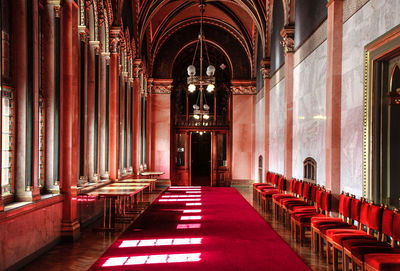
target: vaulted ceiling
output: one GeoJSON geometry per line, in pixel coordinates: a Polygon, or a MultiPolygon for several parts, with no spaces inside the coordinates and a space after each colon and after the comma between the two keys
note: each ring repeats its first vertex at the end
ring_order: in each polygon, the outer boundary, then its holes
{"type": "MultiPolygon", "coordinates": [[[[181,0],[120,0],[114,2],[113,7],[121,9],[127,6],[126,1],[129,1],[134,27],[133,32],[138,57],[145,59],[147,68],[150,76],[165,77],[171,77],[175,59],[180,59],[179,55],[184,54],[185,48],[192,50],[192,44],[198,39],[200,16],[200,0],[187,1],[181,0]]],[[[250,0],[203,0],[205,4],[204,21],[204,34],[208,46],[213,47],[213,51],[224,55],[225,63],[212,63],[217,67],[221,64],[228,66],[234,78],[241,79],[250,79],[255,77],[256,57],[257,42],[261,41],[263,45],[267,45],[266,38],[268,31],[268,26],[267,6],[272,1],[250,0]]],[[[266,55],[266,47],[262,47],[262,56],[266,55]]]]}

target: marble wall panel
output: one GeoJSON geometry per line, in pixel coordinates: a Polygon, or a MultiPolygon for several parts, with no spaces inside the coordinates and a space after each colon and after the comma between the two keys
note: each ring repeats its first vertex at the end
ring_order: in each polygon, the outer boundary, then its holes
{"type": "Polygon", "coordinates": [[[159,178],[170,178],[170,110],[170,94],[153,94],[151,97],[151,154],[151,170],[160,171],[166,173],[159,178]]]}
{"type": "Polygon", "coordinates": [[[61,202],[26,213],[11,220],[3,221],[0,225],[1,238],[0,239],[0,270],[4,270],[21,260],[56,240],[60,237],[62,216],[62,202],[61,202]]]}
{"type": "Polygon", "coordinates": [[[325,142],[326,132],[326,75],[327,53],[327,42],[325,41],[310,54],[307,58],[294,68],[293,79],[293,177],[303,179],[303,161],[308,157],[312,157],[317,163],[317,184],[325,184],[325,154],[326,146],[325,142]]]}
{"type": "Polygon", "coordinates": [[[362,117],[363,109],[362,105],[363,99],[363,65],[364,61],[363,56],[365,46],[394,27],[400,24],[400,1],[396,0],[371,0],[359,10],[344,23],[343,28],[343,41],[342,88],[341,139],[341,189],[354,194],[358,196],[362,196],[362,117]]]}
{"type": "Polygon", "coordinates": [[[259,156],[263,156],[262,163],[263,172],[265,172],[265,135],[264,137],[265,131],[265,99],[263,98],[256,103],[255,110],[255,145],[254,162],[255,160],[254,167],[254,174],[256,182],[262,182],[265,178],[264,174],[259,175],[259,156]]]}
{"type": "Polygon", "coordinates": [[[233,139],[232,150],[232,180],[254,180],[253,169],[254,162],[253,158],[255,145],[254,126],[255,96],[253,95],[233,95],[233,112],[232,135],[233,139]]]}
{"type": "Polygon", "coordinates": [[[285,117],[286,114],[285,111],[284,93],[285,89],[285,79],[283,79],[273,87],[270,91],[270,118],[269,120],[270,124],[269,141],[270,139],[269,148],[269,171],[282,174],[284,173],[284,139],[285,117]]]}

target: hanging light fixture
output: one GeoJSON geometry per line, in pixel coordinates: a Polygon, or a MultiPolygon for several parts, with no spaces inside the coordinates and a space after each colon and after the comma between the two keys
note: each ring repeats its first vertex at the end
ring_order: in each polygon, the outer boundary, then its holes
{"type": "Polygon", "coordinates": [[[207,104],[206,97],[204,91],[204,86],[206,86],[206,90],[210,93],[214,91],[215,87],[215,79],[214,75],[215,71],[215,67],[212,65],[210,63],[209,57],[206,44],[203,44],[204,39],[203,26],[203,22],[204,6],[203,0],[201,0],[200,3],[201,20],[200,23],[200,32],[198,36],[198,40],[196,46],[195,52],[193,57],[192,64],[188,66],[187,70],[188,74],[187,82],[188,86],[188,91],[192,93],[196,91],[198,85],[199,90],[198,97],[196,102],[193,106],[194,112],[194,119],[198,120],[202,119],[206,120],[210,118],[209,113],[209,107],[207,104]],[[196,66],[195,68],[194,63],[196,56],[197,50],[200,46],[200,57],[199,62],[200,72],[199,76],[196,76],[196,66]],[[209,66],[208,66],[206,71],[206,75],[203,76],[203,46],[204,46],[209,66]]]}

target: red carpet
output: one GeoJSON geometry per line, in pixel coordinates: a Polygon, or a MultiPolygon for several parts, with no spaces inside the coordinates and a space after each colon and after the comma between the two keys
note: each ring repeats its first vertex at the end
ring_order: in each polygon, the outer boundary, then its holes
{"type": "Polygon", "coordinates": [[[264,220],[242,196],[233,188],[218,188],[202,187],[201,192],[194,190],[174,191],[170,190],[162,194],[147,210],[97,261],[89,270],[200,270],[204,271],[223,270],[311,270],[264,220]]]}

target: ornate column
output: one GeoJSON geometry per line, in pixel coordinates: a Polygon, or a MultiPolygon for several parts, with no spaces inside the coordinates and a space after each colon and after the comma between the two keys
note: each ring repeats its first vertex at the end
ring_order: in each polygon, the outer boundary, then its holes
{"type": "Polygon", "coordinates": [[[45,23],[42,24],[43,30],[43,38],[46,42],[43,43],[43,52],[45,52],[44,56],[43,67],[44,71],[43,78],[43,88],[46,99],[45,106],[45,142],[48,144],[45,144],[45,174],[46,192],[59,193],[59,187],[56,183],[54,172],[55,138],[55,107],[56,85],[60,83],[56,79],[56,71],[56,62],[56,45],[59,37],[55,36],[57,32],[59,36],[59,29],[55,28],[60,26],[56,24],[56,20],[60,20],[60,10],[59,1],[55,1],[56,3],[49,3],[46,7],[46,12],[44,12],[45,19],[45,23]]]}
{"type": "Polygon", "coordinates": [[[94,168],[95,148],[95,99],[96,71],[96,67],[95,63],[96,53],[99,49],[100,42],[95,40],[94,41],[89,41],[87,61],[88,68],[87,69],[87,98],[86,102],[87,110],[87,123],[86,121],[87,129],[87,146],[86,153],[87,173],[89,182],[97,182],[97,176],[95,176],[94,168]]]}
{"type": "Polygon", "coordinates": [[[117,50],[120,38],[120,28],[112,28],[111,31],[111,44],[110,66],[110,82],[109,105],[109,178],[113,181],[118,180],[118,172],[119,164],[118,166],[119,144],[119,78],[119,56],[117,50]]]}
{"type": "Polygon", "coordinates": [[[292,178],[292,167],[293,135],[293,79],[294,57],[294,30],[295,30],[293,25],[285,25],[280,34],[283,38],[283,41],[280,43],[284,46],[285,56],[285,100],[286,118],[286,122],[284,132],[284,174],[286,178],[292,178]]]}
{"type": "Polygon", "coordinates": [[[78,20],[78,7],[74,0],[65,0],[62,5],[61,12],[61,82],[60,105],[61,112],[60,123],[60,170],[61,190],[64,195],[63,214],[61,233],[63,237],[72,240],[79,238],[80,232],[80,225],[77,216],[77,188],[78,172],[79,150],[79,91],[78,82],[79,84],[79,69],[78,62],[76,58],[79,54],[79,45],[77,24],[78,20]]]}
{"type": "Polygon", "coordinates": [[[109,80],[109,69],[110,53],[106,52],[101,52],[101,69],[100,80],[101,78],[100,87],[100,129],[101,133],[100,140],[100,164],[99,162],[100,168],[100,179],[108,179],[109,175],[108,174],[108,170],[107,166],[108,162],[108,119],[109,117],[108,110],[109,80]]]}
{"type": "Polygon", "coordinates": [[[264,83],[264,103],[265,117],[264,121],[265,125],[264,134],[264,163],[265,173],[269,171],[269,126],[270,120],[269,122],[270,116],[270,58],[262,60],[261,65],[262,69],[261,70],[263,75],[264,83]]]}
{"type": "Polygon", "coordinates": [[[341,92],[342,58],[342,39],[343,17],[343,0],[330,0],[327,5],[328,9],[328,23],[327,52],[327,70],[326,105],[326,177],[326,185],[327,189],[331,190],[333,194],[340,195],[340,161],[341,127],[341,92]]]}
{"type": "Polygon", "coordinates": [[[139,59],[134,59],[133,63],[134,67],[134,74],[133,72],[134,80],[133,84],[132,103],[133,107],[132,114],[133,112],[132,121],[133,119],[132,130],[133,141],[132,152],[132,164],[134,173],[138,174],[140,170],[140,121],[141,113],[140,115],[141,110],[140,105],[140,74],[142,70],[142,61],[139,59]]]}

